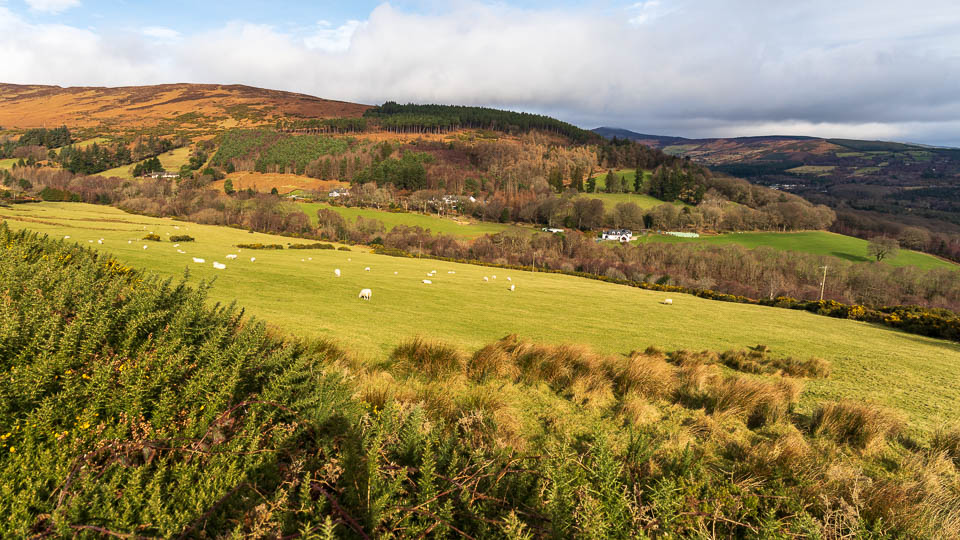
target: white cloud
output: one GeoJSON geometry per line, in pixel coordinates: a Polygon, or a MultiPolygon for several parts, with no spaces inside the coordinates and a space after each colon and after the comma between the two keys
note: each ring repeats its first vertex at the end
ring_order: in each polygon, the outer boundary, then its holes
{"type": "Polygon", "coordinates": [[[141,32],[144,36],[151,37],[159,40],[172,41],[180,38],[181,34],[177,31],[166,27],[154,26],[150,26],[142,29],[141,32]]]}
{"type": "Polygon", "coordinates": [[[307,48],[313,50],[319,50],[331,52],[340,52],[345,51],[349,48],[353,35],[362,24],[359,20],[351,20],[338,27],[334,28],[330,22],[324,20],[318,22],[318,27],[313,34],[304,39],[304,43],[307,48]]]}
{"type": "Polygon", "coordinates": [[[141,84],[175,81],[246,84],[302,92],[329,98],[371,103],[387,100],[491,105],[549,113],[586,126],[613,125],[649,132],[689,136],[748,135],[785,132],[960,144],[960,78],[951,76],[960,72],[960,11],[951,0],[930,0],[924,10],[903,11],[901,3],[890,0],[784,2],[683,0],[650,0],[614,12],[572,8],[528,9],[463,0],[439,11],[419,15],[384,4],[374,9],[366,20],[335,25],[323,20],[305,32],[240,21],[182,36],[170,29],[148,29],[146,35],[29,24],[0,7],[0,58],[4,58],[3,78],[11,82],[98,85],[141,84]],[[170,38],[163,48],[150,45],[159,38],[170,38]]]}
{"type": "Polygon", "coordinates": [[[77,7],[81,4],[80,0],[25,0],[30,9],[37,12],[56,14],[71,8],[77,7]]]}

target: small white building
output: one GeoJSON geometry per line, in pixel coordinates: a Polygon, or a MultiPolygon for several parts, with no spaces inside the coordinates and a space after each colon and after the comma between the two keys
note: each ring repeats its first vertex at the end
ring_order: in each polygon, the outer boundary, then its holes
{"type": "Polygon", "coordinates": [[[344,197],[349,195],[349,189],[343,188],[338,188],[331,190],[328,194],[328,198],[335,198],[344,197]]]}
{"type": "Polygon", "coordinates": [[[555,228],[545,227],[541,229],[543,232],[556,233],[561,233],[565,231],[565,229],[561,228],[555,228]]]}
{"type": "Polygon", "coordinates": [[[618,241],[623,243],[630,242],[632,239],[633,234],[631,230],[623,229],[613,229],[602,232],[602,240],[613,240],[618,241]]]}

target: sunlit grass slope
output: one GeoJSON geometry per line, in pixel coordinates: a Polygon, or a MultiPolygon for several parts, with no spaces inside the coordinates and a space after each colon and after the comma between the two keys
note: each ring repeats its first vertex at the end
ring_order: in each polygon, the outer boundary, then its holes
{"type": "Polygon", "coordinates": [[[294,335],[330,337],[358,354],[382,358],[401,341],[414,335],[439,338],[470,351],[510,333],[544,343],[583,343],[605,353],[623,353],[653,345],[674,349],[728,349],[766,343],[775,354],[825,358],[833,364],[832,377],[808,383],[804,404],[816,399],[845,397],[878,401],[907,411],[920,428],[929,429],[945,418],[960,417],[960,344],[918,336],[860,322],[827,318],[799,311],[717,302],[676,293],[672,307],[659,304],[665,294],[563,275],[510,271],[467,265],[375,255],[353,247],[351,252],[323,250],[239,251],[235,244],[303,242],[287,238],[128,214],[114,208],[70,203],[45,203],[0,209],[0,215],[14,228],[29,228],[115,254],[123,262],[176,278],[189,269],[191,281],[214,280],[209,297],[218,302],[238,302],[248,313],[294,335]],[[189,234],[197,240],[177,247],[166,240],[168,234],[189,234]],[[360,288],[372,288],[371,302],[357,299],[360,288]],[[162,243],[140,240],[149,231],[161,235],[162,243]],[[421,283],[432,269],[437,271],[430,285],[421,283]],[[213,261],[226,263],[226,270],[214,270],[213,261]],[[193,264],[192,257],[205,258],[205,264],[193,264]],[[239,254],[235,261],[224,258],[229,253],[239,254]],[[337,267],[343,272],[339,279],[332,274],[337,267]]]}
{"type": "Polygon", "coordinates": [[[317,221],[317,210],[321,208],[329,208],[339,213],[345,218],[354,222],[358,216],[375,219],[382,221],[388,230],[396,225],[417,226],[428,229],[435,234],[439,233],[467,237],[474,237],[513,230],[524,230],[523,228],[499,223],[469,221],[465,220],[458,221],[433,215],[428,215],[410,212],[401,213],[391,212],[369,208],[343,207],[330,205],[323,203],[302,203],[301,208],[310,217],[315,225],[317,221]]]}
{"type": "MultiPolygon", "coordinates": [[[[704,236],[696,239],[680,238],[663,235],[651,235],[637,238],[637,242],[703,243],[712,244],[737,244],[751,249],[762,246],[766,246],[782,250],[803,252],[821,255],[829,255],[856,262],[872,261],[867,255],[867,240],[824,231],[804,231],[787,233],[751,232],[726,234],[715,236],[704,236]]],[[[956,264],[927,254],[910,250],[901,250],[896,257],[885,259],[885,263],[895,266],[913,265],[924,269],[937,268],[945,268],[960,269],[956,264]]]]}

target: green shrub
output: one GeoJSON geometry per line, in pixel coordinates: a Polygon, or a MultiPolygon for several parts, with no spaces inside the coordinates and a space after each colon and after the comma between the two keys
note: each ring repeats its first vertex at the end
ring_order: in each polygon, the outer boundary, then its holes
{"type": "Polygon", "coordinates": [[[332,250],[336,249],[334,245],[327,243],[314,243],[310,244],[290,244],[288,249],[311,249],[332,250]]]}
{"type": "Polygon", "coordinates": [[[237,244],[235,247],[242,249],[265,250],[280,250],[284,249],[284,246],[280,244],[271,244],[253,243],[248,244],[237,244]]]}
{"type": "Polygon", "coordinates": [[[196,241],[195,239],[188,235],[174,235],[169,238],[170,241],[179,243],[196,241]]]}
{"type": "Polygon", "coordinates": [[[349,247],[345,246],[341,246],[336,249],[339,251],[351,251],[351,249],[349,247]]]}
{"type": "Polygon", "coordinates": [[[150,233],[143,237],[143,240],[153,241],[158,242],[162,241],[162,239],[158,234],[150,233]]]}

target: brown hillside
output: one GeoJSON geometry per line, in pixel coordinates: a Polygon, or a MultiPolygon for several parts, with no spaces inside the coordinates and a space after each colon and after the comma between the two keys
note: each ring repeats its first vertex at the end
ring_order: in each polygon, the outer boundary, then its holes
{"type": "Polygon", "coordinates": [[[308,95],[236,85],[174,84],[109,88],[105,87],[71,87],[0,84],[0,126],[17,128],[48,127],[64,124],[70,127],[89,127],[105,124],[120,128],[150,126],[186,115],[181,121],[186,122],[201,115],[204,122],[212,121],[224,127],[264,123],[282,115],[309,118],[354,117],[362,115],[370,106],[319,98],[308,95]]]}

